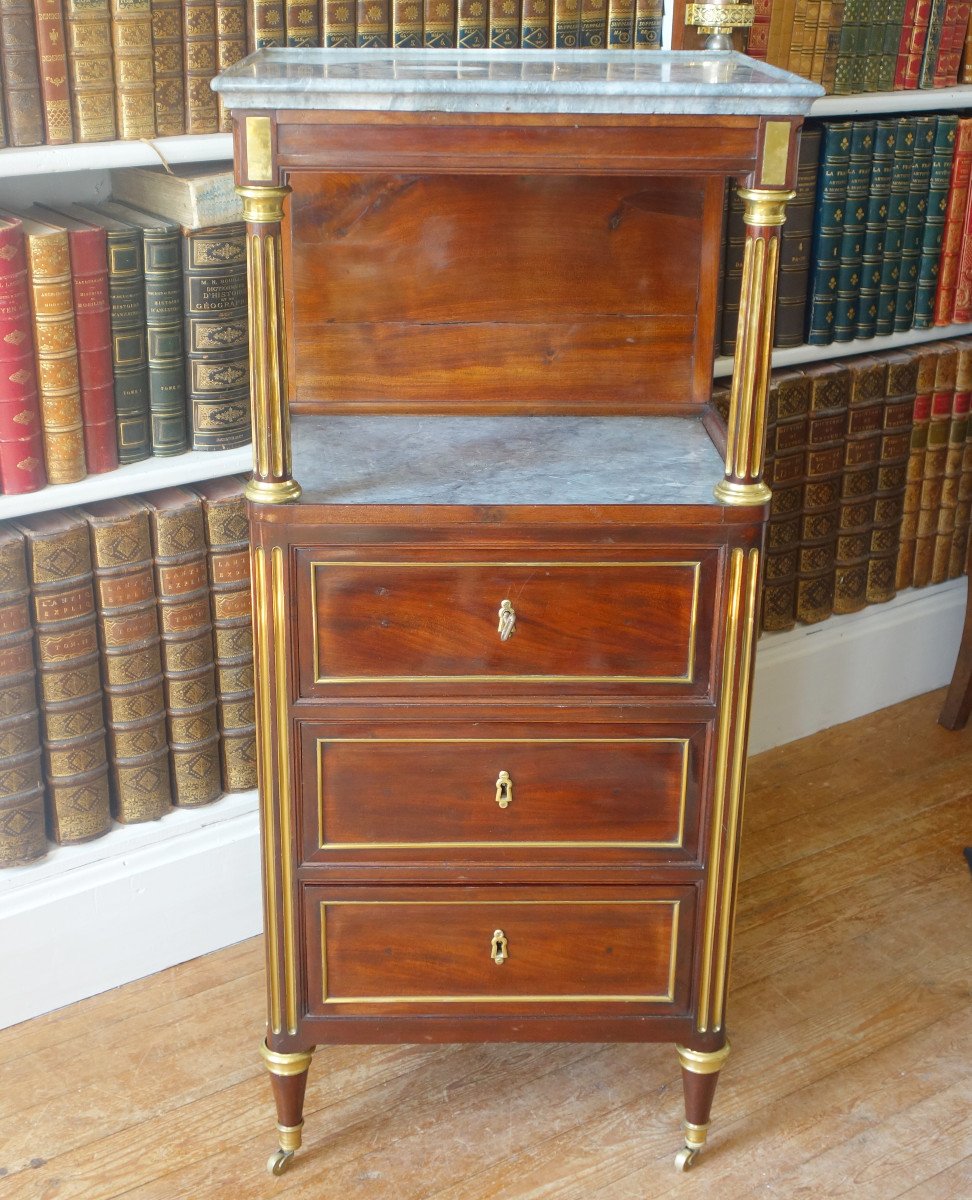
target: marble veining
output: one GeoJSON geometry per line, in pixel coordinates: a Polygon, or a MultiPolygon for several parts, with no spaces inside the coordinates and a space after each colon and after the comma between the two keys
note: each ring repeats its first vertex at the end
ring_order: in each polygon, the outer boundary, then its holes
{"type": "Polygon", "coordinates": [[[699,419],[678,417],[458,416],[336,416],[295,414],[292,419],[293,475],[304,488],[304,503],[353,504],[565,505],[570,504],[713,504],[713,486],[723,477],[724,464],[699,419]]]}
{"type": "Polygon", "coordinates": [[[805,114],[824,89],[802,78],[740,54],[684,51],[456,50],[386,50],[376,49],[266,48],[255,52],[217,77],[212,84],[229,107],[401,111],[647,114],[676,112],[702,114],[805,114]]]}

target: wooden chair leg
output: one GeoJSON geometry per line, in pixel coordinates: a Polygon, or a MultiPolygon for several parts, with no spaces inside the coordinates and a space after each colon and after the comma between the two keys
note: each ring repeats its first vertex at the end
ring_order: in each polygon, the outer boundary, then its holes
{"type": "Polygon", "coordinates": [[[971,541],[967,567],[969,574],[969,595],[967,600],[964,626],[956,664],[945,702],[939,718],[939,723],[949,730],[959,730],[965,726],[972,711],[972,543],[971,541]]]}

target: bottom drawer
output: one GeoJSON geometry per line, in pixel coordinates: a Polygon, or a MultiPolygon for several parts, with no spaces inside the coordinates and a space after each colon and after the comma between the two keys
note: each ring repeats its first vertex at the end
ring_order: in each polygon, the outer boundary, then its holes
{"type": "Polygon", "coordinates": [[[601,1009],[674,1013],[688,1010],[696,892],[693,887],[609,888],[537,887],[356,888],[309,886],[305,888],[307,944],[307,1011],[313,1015],[425,1011],[537,1012],[537,1006],[562,1011],[601,1009]]]}

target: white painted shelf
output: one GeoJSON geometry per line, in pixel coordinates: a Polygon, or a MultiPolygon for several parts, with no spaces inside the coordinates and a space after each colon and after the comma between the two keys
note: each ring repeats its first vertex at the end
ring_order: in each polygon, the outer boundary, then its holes
{"type": "Polygon", "coordinates": [[[972,107],[972,85],[957,85],[952,87],[933,89],[916,89],[845,96],[826,96],[813,102],[810,114],[811,118],[829,118],[884,113],[890,114],[972,107]]]}
{"type": "Polygon", "coordinates": [[[160,165],[164,162],[173,163],[232,159],[232,136],[228,133],[219,134],[185,135],[147,139],[81,143],[53,146],[13,147],[0,150],[0,179],[14,179],[22,176],[118,168],[132,166],[160,165]]]}
{"type": "Polygon", "coordinates": [[[214,452],[192,451],[172,457],[148,459],[121,467],[113,471],[89,476],[76,483],[48,486],[36,492],[19,495],[0,496],[0,520],[89,503],[99,500],[140,493],[249,471],[252,466],[252,447],[248,444],[239,448],[214,452]]]}
{"type": "MultiPolygon", "coordinates": [[[[788,367],[824,361],[854,355],[881,353],[919,344],[972,334],[972,322],[923,330],[914,330],[877,337],[821,346],[804,345],[796,347],[773,350],[772,355],[772,368],[788,367]]],[[[728,356],[718,356],[714,362],[713,374],[717,378],[731,375],[733,360],[728,356]]]]}

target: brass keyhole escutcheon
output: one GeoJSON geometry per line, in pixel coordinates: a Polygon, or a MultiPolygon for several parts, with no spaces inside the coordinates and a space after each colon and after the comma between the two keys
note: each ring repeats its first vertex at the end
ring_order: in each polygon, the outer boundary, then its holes
{"type": "Polygon", "coordinates": [[[497,965],[501,965],[509,957],[507,939],[501,928],[494,931],[491,943],[491,958],[497,965]]]}
{"type": "Polygon", "coordinates": [[[499,618],[498,631],[502,641],[508,640],[512,635],[515,629],[516,615],[511,602],[509,599],[504,599],[501,603],[498,614],[499,618]]]}
{"type": "Polygon", "coordinates": [[[496,783],[495,801],[501,809],[506,809],[513,799],[513,786],[511,778],[507,771],[503,770],[499,774],[496,783]]]}

